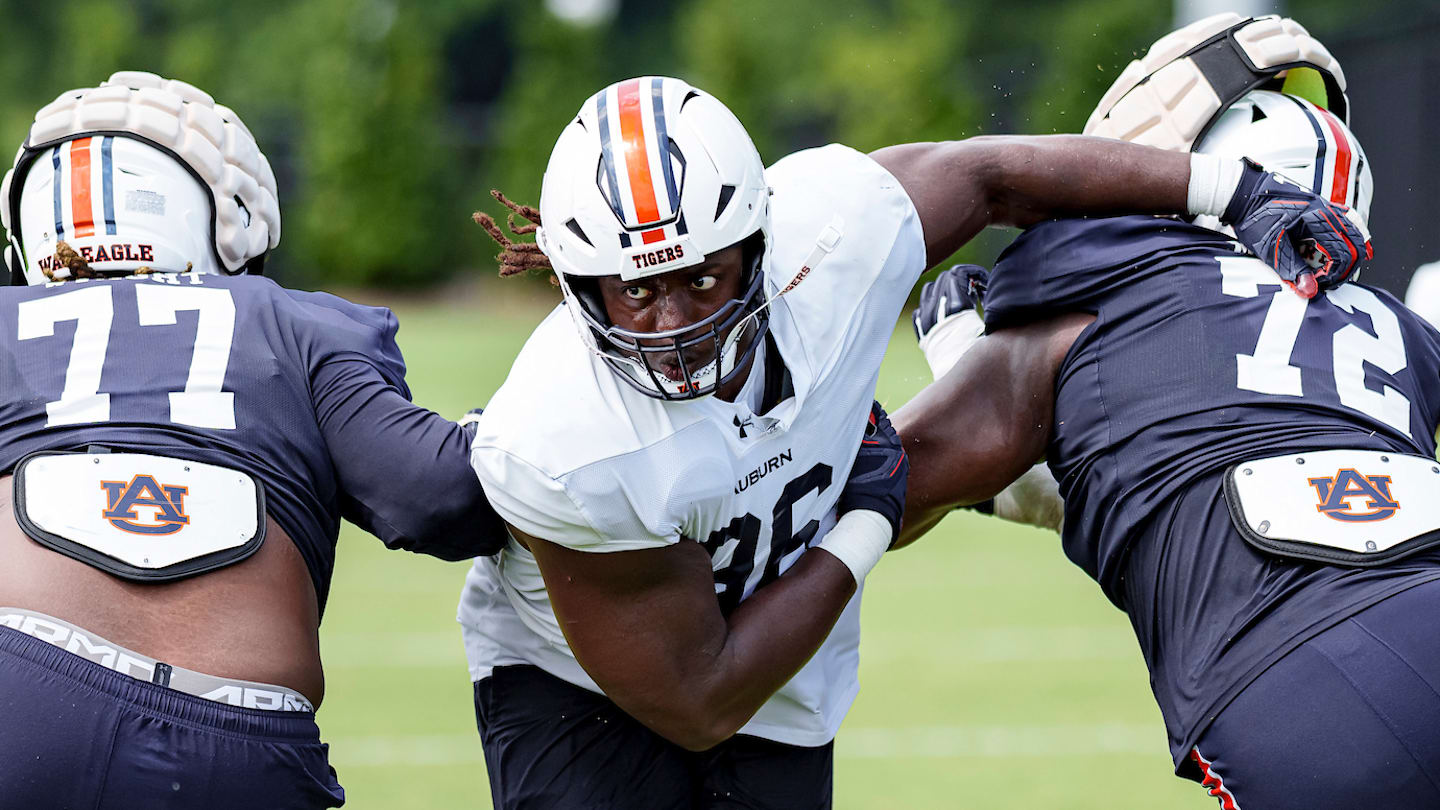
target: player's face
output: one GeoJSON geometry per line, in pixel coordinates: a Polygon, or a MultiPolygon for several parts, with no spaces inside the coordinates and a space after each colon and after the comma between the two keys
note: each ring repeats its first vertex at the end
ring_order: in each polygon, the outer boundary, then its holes
{"type": "MultiPolygon", "coordinates": [[[[636,332],[662,332],[683,329],[712,315],[728,302],[743,296],[745,276],[742,246],[734,245],[710,254],[700,264],[646,278],[625,281],[616,276],[599,278],[599,291],[609,320],[620,328],[636,332]]],[[[684,351],[684,366],[694,372],[713,360],[708,341],[684,351]]],[[[653,358],[655,369],[675,381],[683,379],[680,357],[671,352],[653,358]]],[[[650,342],[641,340],[641,345],[671,345],[671,340],[650,342]]],[[[722,342],[729,332],[720,334],[722,342]]]]}

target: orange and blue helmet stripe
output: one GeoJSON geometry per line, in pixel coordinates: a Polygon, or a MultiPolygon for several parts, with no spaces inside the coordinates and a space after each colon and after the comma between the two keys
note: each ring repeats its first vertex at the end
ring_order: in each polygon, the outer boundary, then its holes
{"type": "Polygon", "coordinates": [[[1357,202],[1360,174],[1363,169],[1363,155],[1354,143],[1348,131],[1333,114],[1309,102],[1291,95],[1287,97],[1303,111],[1312,126],[1316,139],[1315,169],[1311,187],[1315,192],[1335,203],[1353,207],[1357,202]]]}
{"type": "Polygon", "coordinates": [[[53,178],[53,209],[57,239],[86,237],[95,235],[97,214],[108,236],[116,233],[113,168],[113,136],[77,138],[57,145],[51,151],[53,178]],[[94,184],[94,152],[97,145],[100,157],[100,196],[96,198],[94,184]]]}
{"type": "MultiPolygon", "coordinates": [[[[644,244],[651,244],[686,233],[680,206],[680,191],[684,176],[676,177],[676,165],[683,172],[684,160],[669,139],[664,94],[664,78],[642,77],[611,85],[597,94],[595,101],[601,148],[600,189],[611,209],[626,231],[639,231],[644,244]]],[[[629,247],[632,241],[628,232],[620,235],[622,246],[629,247]]]]}

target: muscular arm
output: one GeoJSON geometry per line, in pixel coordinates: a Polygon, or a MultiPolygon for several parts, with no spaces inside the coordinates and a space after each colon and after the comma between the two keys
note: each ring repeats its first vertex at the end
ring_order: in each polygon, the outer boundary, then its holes
{"type": "Polygon", "coordinates": [[[1191,156],[1108,139],[1068,135],[1047,136],[985,136],[950,142],[901,144],[878,150],[870,155],[898,179],[917,209],[926,241],[928,267],[941,262],[988,225],[1026,225],[1066,215],[1101,215],[1125,213],[1185,214],[1191,156]]]}
{"type": "Polygon", "coordinates": [[[1055,380],[1061,363],[1076,338],[1094,318],[1087,314],[1072,314],[991,334],[978,341],[947,374],[925,389],[891,417],[911,461],[904,524],[897,546],[906,545],[921,536],[954,508],[992,498],[1023,473],[1042,456],[1051,433],[1055,380]]]}
{"type": "Polygon", "coordinates": [[[530,548],[540,566],[557,619],[579,663],[617,705],[660,735],[690,750],[706,750],[733,735],[819,648],[855,590],[856,581],[846,566],[823,549],[809,549],[785,574],[741,603],[728,617],[722,614],[715,596],[710,557],[699,544],[686,540],[665,548],[609,553],[581,552],[525,535],[511,528],[514,535],[530,548]]]}

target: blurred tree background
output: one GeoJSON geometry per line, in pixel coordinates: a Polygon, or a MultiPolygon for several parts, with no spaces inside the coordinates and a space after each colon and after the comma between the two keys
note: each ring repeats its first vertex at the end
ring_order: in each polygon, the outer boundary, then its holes
{"type": "MultiPolygon", "coordinates": [[[[236,110],[256,134],[277,172],[284,220],[283,240],[269,272],[295,285],[411,286],[493,267],[494,248],[467,217],[473,208],[497,209],[486,192],[496,186],[517,200],[536,203],[545,160],[559,130],[591,92],[612,81],[648,72],[680,75],[724,99],[747,125],[767,162],[796,149],[838,140],[865,151],[896,142],[953,138],[992,132],[1047,133],[1077,131],[1104,89],[1139,50],[1172,27],[1172,4],[1153,0],[789,0],[555,0],[501,3],[496,0],[256,0],[229,4],[202,0],[0,0],[12,24],[0,30],[0,65],[12,78],[0,103],[0,141],[19,145],[34,111],[65,89],[96,84],[115,69],[142,69],[193,82],[236,110]]],[[[1353,4],[1339,0],[1292,0],[1285,9],[1335,50],[1331,37],[1375,36],[1437,17],[1436,2],[1391,2],[1357,22],[1353,4]]],[[[970,259],[987,259],[1004,235],[969,248],[970,259]]]]}

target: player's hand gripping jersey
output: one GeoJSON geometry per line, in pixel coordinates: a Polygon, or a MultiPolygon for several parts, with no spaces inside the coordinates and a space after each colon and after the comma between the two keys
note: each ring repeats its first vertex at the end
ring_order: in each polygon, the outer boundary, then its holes
{"type": "MultiPolygon", "coordinates": [[[[0,470],[13,471],[22,458],[38,451],[103,449],[203,462],[247,473],[262,485],[265,511],[289,534],[303,555],[323,610],[334,561],[340,516],[379,536],[387,545],[459,560],[484,552],[500,531],[479,497],[416,497],[393,482],[432,482],[415,489],[432,494],[467,482],[465,433],[453,423],[410,405],[393,315],[386,309],[356,305],[327,294],[291,291],[261,277],[158,273],[111,280],[82,280],[0,290],[0,391],[0,470]]],[[[183,521],[184,500],[141,492],[131,514],[139,532],[157,521],[183,521]]],[[[110,492],[97,490],[54,493],[76,509],[75,526],[102,519],[110,492]]]]}
{"type": "MultiPolygon", "coordinates": [[[[1111,600],[1129,613],[1150,668],[1177,761],[1190,750],[1197,727],[1250,679],[1304,639],[1386,596],[1440,575],[1440,555],[1430,549],[1375,569],[1311,565],[1276,557],[1243,541],[1228,515],[1221,480],[1233,464],[1289,454],[1308,454],[1284,462],[1289,491],[1307,492],[1310,500],[1273,517],[1316,521],[1315,534],[1374,522],[1407,509],[1432,521],[1435,503],[1401,497],[1400,453],[1434,459],[1434,430],[1440,418],[1440,334],[1384,291],[1348,283],[1305,302],[1270,269],[1221,233],[1158,217],[1047,222],[1026,232],[1000,257],[985,302],[987,331],[1061,313],[1091,311],[1098,317],[1071,347],[1056,379],[1055,427],[1047,455],[1065,500],[1064,544],[1067,555],[1099,582],[1111,600]],[[1315,452],[1335,449],[1384,451],[1353,470],[1341,469],[1315,452]]],[[[1244,505],[1252,513],[1281,494],[1278,484],[1244,505]]],[[[1420,476],[1440,474],[1423,462],[1420,476]]]]}
{"type": "MultiPolygon", "coordinates": [[[[533,334],[481,419],[471,459],[497,511],[520,531],[575,549],[599,553],[661,547],[689,539],[702,543],[712,557],[716,596],[726,612],[782,573],[830,527],[869,412],[883,352],[905,299],[925,265],[925,246],[915,209],[897,181],[873,160],[836,144],[791,155],[765,171],[773,186],[774,271],[765,274],[772,302],[770,336],[745,391],[732,404],[713,397],[670,403],[637,393],[587,348],[562,305],[533,334]]],[[[531,663],[574,684],[598,691],[564,642],[533,555],[513,541],[499,556],[475,563],[460,608],[473,680],[483,679],[496,666],[531,663]]],[[[806,747],[831,740],[857,689],[858,592],[817,654],[740,732],[806,747]]]]}

